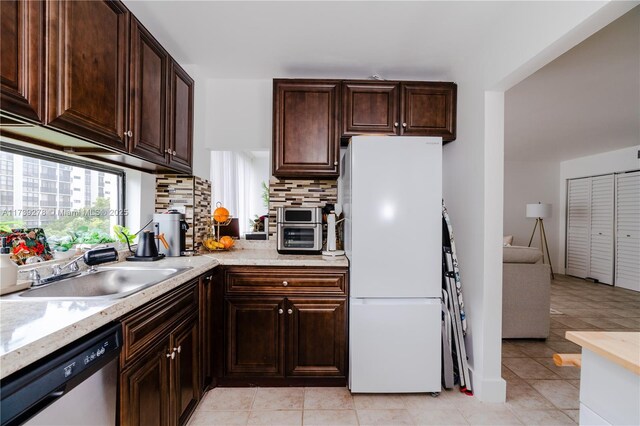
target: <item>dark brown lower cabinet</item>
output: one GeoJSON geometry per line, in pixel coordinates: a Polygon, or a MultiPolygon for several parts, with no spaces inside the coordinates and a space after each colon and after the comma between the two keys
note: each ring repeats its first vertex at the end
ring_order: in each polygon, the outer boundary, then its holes
{"type": "Polygon", "coordinates": [[[227,315],[227,336],[226,340],[227,366],[227,375],[232,376],[284,376],[283,332],[284,318],[283,298],[279,297],[255,297],[249,298],[237,297],[227,299],[225,303],[227,315]]]}
{"type": "Polygon", "coordinates": [[[199,327],[197,314],[186,320],[178,326],[171,336],[171,350],[175,354],[175,358],[171,360],[171,367],[174,371],[169,374],[174,381],[173,387],[174,401],[174,412],[178,420],[179,425],[185,424],[192,411],[194,410],[199,400],[201,390],[200,386],[199,355],[199,327]]]}
{"type": "Polygon", "coordinates": [[[346,327],[346,298],[342,297],[331,298],[315,297],[294,298],[253,296],[226,297],[225,303],[226,321],[226,363],[225,376],[230,379],[239,378],[291,379],[296,378],[346,378],[346,356],[347,352],[346,327]]]}
{"type": "Polygon", "coordinates": [[[325,299],[321,298],[289,298],[287,302],[287,328],[288,340],[286,358],[287,376],[345,376],[346,348],[346,300],[342,298],[325,299]]]}
{"type": "Polygon", "coordinates": [[[198,300],[199,279],[184,285],[155,301],[151,302],[122,319],[124,333],[123,352],[121,356],[119,425],[124,426],[173,426],[185,424],[199,401],[202,391],[200,375],[200,342],[198,300]]]}
{"type": "Polygon", "coordinates": [[[170,424],[169,419],[169,362],[165,355],[168,351],[168,339],[153,347],[146,355],[141,356],[120,374],[120,425],[139,425],[158,426],[170,424]]]}

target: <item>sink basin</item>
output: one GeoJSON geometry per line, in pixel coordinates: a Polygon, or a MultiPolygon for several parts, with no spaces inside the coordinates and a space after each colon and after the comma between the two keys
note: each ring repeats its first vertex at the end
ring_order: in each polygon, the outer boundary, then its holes
{"type": "Polygon", "coordinates": [[[94,272],[85,272],[76,277],[66,279],[44,286],[30,289],[18,295],[23,298],[72,299],[116,299],[125,297],[189,270],[192,267],[180,268],[127,267],[103,267],[94,272]]]}

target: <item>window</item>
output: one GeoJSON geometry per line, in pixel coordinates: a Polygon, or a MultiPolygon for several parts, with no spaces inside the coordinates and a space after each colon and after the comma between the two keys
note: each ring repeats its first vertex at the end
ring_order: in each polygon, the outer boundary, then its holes
{"type": "Polygon", "coordinates": [[[70,158],[23,148],[19,148],[3,142],[3,151],[0,156],[0,228],[42,227],[48,238],[68,236],[68,232],[75,232],[79,230],[96,231],[112,235],[113,224],[124,224],[124,171],[70,158]]]}

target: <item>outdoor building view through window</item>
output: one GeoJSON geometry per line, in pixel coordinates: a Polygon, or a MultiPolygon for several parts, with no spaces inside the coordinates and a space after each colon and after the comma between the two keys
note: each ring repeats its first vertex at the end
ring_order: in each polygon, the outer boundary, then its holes
{"type": "Polygon", "coordinates": [[[96,244],[114,241],[114,225],[121,224],[126,213],[122,207],[123,174],[115,170],[111,173],[100,168],[92,169],[89,163],[74,164],[37,157],[2,151],[0,155],[0,234],[5,235],[17,229],[24,230],[38,228],[43,230],[51,250],[67,251],[75,244],[96,244]]]}

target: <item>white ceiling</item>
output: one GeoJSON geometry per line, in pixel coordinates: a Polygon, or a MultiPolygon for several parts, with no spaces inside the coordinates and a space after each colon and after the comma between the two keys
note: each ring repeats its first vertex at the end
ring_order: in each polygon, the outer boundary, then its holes
{"type": "Polygon", "coordinates": [[[376,74],[389,79],[452,79],[454,66],[473,67],[479,50],[486,46],[482,41],[492,37],[508,25],[527,27],[535,17],[548,17],[552,9],[573,7],[572,2],[555,5],[551,2],[420,1],[407,2],[391,1],[301,1],[293,2],[143,1],[125,0],[127,5],[181,64],[196,64],[207,78],[262,78],[287,77],[364,78],[376,74]]]}
{"type": "Polygon", "coordinates": [[[623,148],[640,144],[640,5],[505,92],[505,159],[515,161],[561,161],[623,148]]]}

